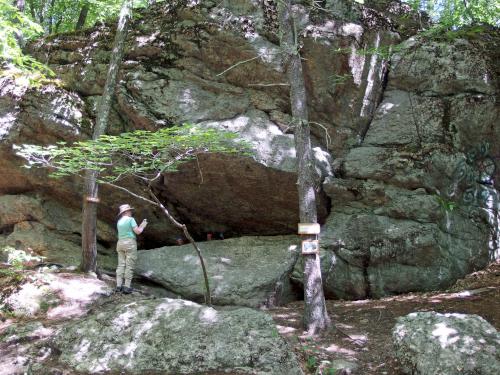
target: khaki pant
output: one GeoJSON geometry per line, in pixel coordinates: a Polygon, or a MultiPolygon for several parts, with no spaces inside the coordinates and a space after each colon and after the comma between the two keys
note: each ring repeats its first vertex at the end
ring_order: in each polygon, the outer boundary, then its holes
{"type": "Polygon", "coordinates": [[[116,249],[118,254],[118,265],[116,271],[116,283],[118,287],[123,286],[130,287],[134,269],[137,258],[137,243],[135,239],[129,238],[131,239],[122,239],[118,240],[116,249]]]}

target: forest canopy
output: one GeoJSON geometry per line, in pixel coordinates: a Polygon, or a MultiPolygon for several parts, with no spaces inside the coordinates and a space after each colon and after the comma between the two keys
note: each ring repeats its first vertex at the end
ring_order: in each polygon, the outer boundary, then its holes
{"type": "Polygon", "coordinates": [[[448,28],[456,28],[462,26],[474,24],[486,24],[496,26],[500,26],[500,2],[497,0],[404,0],[416,9],[426,12],[437,25],[448,28]]]}

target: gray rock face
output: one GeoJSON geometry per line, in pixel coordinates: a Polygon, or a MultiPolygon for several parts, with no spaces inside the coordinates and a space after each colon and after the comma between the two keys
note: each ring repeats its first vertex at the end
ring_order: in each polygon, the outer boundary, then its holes
{"type": "Polygon", "coordinates": [[[63,195],[69,191],[78,190],[79,184],[73,180],[66,181],[64,185],[58,184],[48,180],[45,172],[27,170],[22,168],[22,161],[14,155],[12,144],[29,143],[41,143],[48,144],[62,140],[73,141],[82,137],[84,132],[88,130],[89,123],[85,116],[82,99],[75,94],[54,86],[45,86],[39,89],[31,89],[18,85],[11,79],[3,76],[0,80],[0,111],[2,115],[0,122],[0,155],[2,162],[0,166],[0,175],[5,176],[0,181],[0,194],[13,194],[27,192],[43,186],[46,190],[53,190],[55,194],[63,195]]]}
{"type": "Polygon", "coordinates": [[[454,95],[458,93],[479,93],[489,95],[496,95],[495,84],[499,78],[493,72],[490,58],[476,55],[480,49],[480,44],[464,39],[458,38],[451,43],[436,41],[428,41],[422,44],[419,39],[411,39],[405,43],[405,53],[399,54],[392,59],[395,68],[391,72],[392,81],[389,88],[398,88],[410,92],[431,93],[441,95],[454,95]],[[429,80],[429,75],[435,78],[429,80]]]}
{"type": "MultiPolygon", "coordinates": [[[[34,253],[45,258],[44,261],[76,266],[81,262],[81,237],[78,233],[81,229],[81,212],[65,207],[61,204],[45,197],[24,195],[6,195],[0,196],[0,237],[2,246],[0,250],[6,245],[18,249],[29,249],[34,253]]],[[[116,269],[116,257],[113,250],[100,244],[112,244],[115,240],[115,230],[100,219],[98,223],[98,260],[100,267],[110,270],[116,269]]]]}
{"type": "MultiPolygon", "coordinates": [[[[88,137],[91,125],[91,119],[83,100],[76,94],[55,86],[45,86],[41,88],[29,88],[17,85],[14,81],[4,77],[0,81],[0,111],[6,115],[1,118],[0,137],[0,175],[9,177],[0,179],[0,194],[5,195],[19,194],[20,198],[15,205],[15,210],[33,215],[30,211],[33,207],[31,200],[24,199],[22,195],[39,195],[46,206],[54,206],[51,215],[71,217],[71,227],[67,226],[68,218],[62,218],[64,228],[58,222],[61,218],[52,217],[51,222],[44,223],[48,231],[37,239],[49,244],[56,237],[60,237],[62,233],[49,233],[55,231],[63,231],[66,240],[71,237],[70,242],[80,243],[81,222],[79,210],[81,209],[82,180],[77,178],[51,179],[46,170],[29,169],[23,168],[23,160],[15,155],[14,144],[53,144],[59,141],[70,142],[88,137]]],[[[108,188],[100,187],[100,194],[102,203],[98,210],[98,216],[103,221],[114,226],[118,205],[130,201],[130,195],[120,192],[112,191],[108,188]]],[[[156,241],[164,236],[169,227],[165,219],[149,215],[150,210],[139,204],[135,212],[141,217],[149,216],[151,224],[148,229],[151,240],[156,241]]],[[[114,242],[114,229],[106,228],[100,223],[98,238],[102,245],[107,248],[114,242]]],[[[0,234],[10,234],[13,228],[5,227],[16,223],[1,223],[0,234]]],[[[54,250],[54,254],[62,249],[71,254],[76,247],[68,244],[54,250]]],[[[34,246],[25,241],[21,241],[24,248],[34,246]]],[[[138,189],[131,182],[128,187],[134,192],[138,189]]],[[[74,255],[62,263],[73,262],[74,255]]],[[[58,258],[66,258],[62,253],[58,258]]],[[[170,237],[175,236],[173,230],[170,237]]]]}
{"type": "MultiPolygon", "coordinates": [[[[296,230],[297,210],[295,155],[290,125],[289,97],[276,32],[276,11],[271,4],[244,0],[204,3],[173,2],[156,6],[134,23],[128,37],[126,57],[122,67],[114,109],[111,114],[110,134],[132,129],[155,129],[175,123],[191,122],[236,131],[256,146],[255,160],[217,157],[184,166],[179,173],[166,177],[166,183],[159,187],[161,196],[180,219],[191,224],[191,230],[197,235],[213,230],[223,231],[229,236],[287,234],[296,230]]],[[[403,20],[394,9],[384,14],[372,12],[371,20],[388,18],[384,21],[374,25],[365,14],[365,8],[346,0],[338,10],[330,1],[325,6],[335,11],[311,18],[301,4],[295,7],[305,34],[303,52],[313,128],[319,185],[324,177],[331,175],[328,148],[342,155],[357,136],[359,123],[369,121],[379,100],[387,61],[381,55],[367,56],[360,52],[366,49],[379,48],[399,42],[400,36],[391,30],[389,19],[399,24],[403,20]],[[327,14],[335,14],[340,20],[329,19],[327,14]]],[[[104,84],[112,34],[110,29],[104,28],[42,41],[29,47],[30,51],[42,60],[47,61],[74,93],[83,121],[92,120],[95,115],[96,102],[104,84]]],[[[175,231],[166,221],[153,217],[143,209],[137,216],[147,216],[151,224],[145,234],[147,246],[169,243],[175,236],[175,231]]],[[[125,196],[102,189],[102,218],[110,223],[117,205],[127,200],[125,196]]],[[[40,114],[26,111],[22,118],[15,110],[7,119],[21,129],[37,118],[46,118],[54,109],[43,107],[40,114]]],[[[318,212],[322,222],[328,214],[328,199],[320,192],[318,212]]],[[[73,186],[63,194],[69,201],[76,202],[74,191],[81,191],[81,186],[73,186]]],[[[21,174],[17,186],[25,192],[35,187],[26,185],[27,176],[21,174]]],[[[38,93],[34,90],[20,95],[20,102],[28,102],[38,93]]],[[[11,183],[5,192],[14,193],[11,183]]],[[[374,8],[384,8],[378,3],[373,3],[374,8]]]]}
{"type": "MultiPolygon", "coordinates": [[[[180,167],[178,172],[167,174],[161,187],[160,194],[166,201],[174,202],[178,213],[188,218],[192,226],[210,231],[217,231],[232,235],[237,227],[240,232],[250,234],[271,233],[294,233],[298,219],[296,179],[296,159],[293,135],[283,133],[264,111],[251,110],[230,120],[202,122],[203,126],[214,127],[237,132],[241,138],[252,144],[255,150],[255,160],[231,155],[220,155],[200,156],[197,161],[188,163],[180,167]]],[[[331,174],[331,155],[318,146],[314,148],[316,156],[316,174],[320,181],[331,174]]],[[[319,217],[325,218],[327,214],[327,197],[323,194],[318,194],[318,207],[319,217]]]]}
{"type": "MultiPolygon", "coordinates": [[[[465,218],[454,212],[444,212],[443,224],[418,222],[407,218],[393,218],[382,215],[364,214],[336,214],[331,216],[323,228],[322,238],[325,244],[325,261],[322,265],[326,272],[325,286],[332,297],[351,298],[380,297],[409,291],[436,290],[448,286],[457,279],[477,268],[485,267],[489,259],[487,238],[491,234],[485,226],[485,221],[472,225],[469,218],[465,218]]],[[[430,201],[430,205],[438,203],[430,201]]],[[[414,204],[420,204],[417,199],[414,204]]]]}
{"type": "Polygon", "coordinates": [[[349,151],[341,161],[337,161],[337,178],[327,178],[323,186],[332,203],[332,212],[322,229],[323,267],[326,292],[329,297],[352,298],[380,297],[402,292],[434,290],[448,286],[464,275],[485,266],[489,260],[497,258],[499,241],[498,220],[499,195],[495,183],[499,174],[493,165],[500,154],[498,143],[492,141],[500,135],[500,129],[497,125],[500,111],[494,104],[498,99],[498,79],[491,61],[495,52],[480,51],[474,42],[459,39],[451,43],[412,41],[394,59],[395,65],[388,78],[388,88],[362,143],[349,151]],[[462,63],[473,56],[466,65],[462,63]]]}
{"type": "MultiPolygon", "coordinates": [[[[268,306],[277,305],[288,302],[297,298],[293,290],[289,277],[297,257],[298,247],[298,238],[294,236],[276,236],[272,237],[244,237],[233,239],[203,242],[199,244],[203,254],[211,288],[212,302],[217,305],[232,305],[256,307],[264,305],[268,306]]],[[[204,289],[203,277],[197,254],[190,244],[181,246],[167,247],[139,252],[136,273],[162,285],[167,289],[187,299],[203,301],[204,289]]]]}
{"type": "Polygon", "coordinates": [[[122,371],[127,374],[138,374],[153,371],[165,373],[186,374],[218,372],[257,374],[302,374],[295,356],[284,340],[278,333],[271,318],[264,313],[246,308],[219,310],[178,299],[159,299],[155,300],[141,300],[103,307],[97,313],[66,325],[54,340],[52,345],[62,353],[59,360],[77,371],[93,373],[122,371]]]}
{"type": "Polygon", "coordinates": [[[0,363],[0,373],[5,374],[22,374],[28,371],[31,367],[32,355],[31,351],[33,343],[47,340],[54,332],[54,328],[47,328],[41,323],[36,321],[30,322],[13,323],[8,327],[0,332],[0,351],[2,355],[2,360],[0,363]]]}
{"type": "MultiPolygon", "coordinates": [[[[386,76],[390,46],[413,34],[422,21],[403,4],[390,0],[369,0],[363,6],[351,1],[325,1],[326,13],[307,12],[300,1],[294,6],[304,35],[302,52],[316,159],[319,221],[323,223],[324,279],[329,297],[362,298],[416,290],[427,290],[447,286],[466,273],[483,267],[489,259],[499,257],[498,194],[495,183],[500,177],[500,169],[490,167],[500,157],[498,92],[499,38],[495,32],[478,34],[469,40],[457,38],[451,42],[413,38],[406,41],[391,59],[391,73],[386,76]],[[330,166],[336,166],[334,179],[330,166]],[[332,165],[329,154],[336,158],[332,165]]],[[[185,121],[235,131],[256,147],[255,158],[213,155],[182,166],[177,173],[165,175],[157,191],[174,215],[188,225],[196,238],[203,238],[206,232],[219,231],[230,237],[250,235],[286,235],[295,232],[298,219],[295,160],[290,123],[289,94],[276,35],[276,10],[271,2],[240,0],[217,2],[161,2],[151,12],[135,20],[128,37],[126,57],[121,70],[109,131],[114,134],[133,129],[156,129],[185,121]]],[[[72,92],[52,86],[35,89],[18,88],[9,78],[0,79],[0,157],[0,175],[10,176],[0,181],[0,194],[27,194],[40,190],[45,198],[59,201],[62,206],[79,209],[81,185],[77,180],[51,181],[44,172],[22,170],[10,146],[20,142],[50,143],[88,136],[105,79],[113,30],[106,27],[43,40],[29,47],[33,54],[51,65],[72,92]]],[[[151,248],[173,243],[177,231],[159,214],[121,192],[102,188],[99,217],[109,224],[114,223],[117,205],[128,202],[137,206],[136,217],[150,219],[140,247],[151,248]]],[[[51,227],[24,223],[13,227],[3,226],[0,245],[8,239],[19,242],[29,231],[36,233],[38,243],[55,243],[51,227]]],[[[141,192],[133,180],[128,187],[141,192]]],[[[70,234],[72,242],[79,231],[70,234]]],[[[66,241],[58,249],[68,248],[66,241]]]]}
{"type": "Polygon", "coordinates": [[[487,321],[476,315],[454,314],[441,314],[433,312],[418,312],[399,318],[393,331],[393,341],[395,349],[395,356],[403,366],[405,373],[420,375],[444,375],[465,374],[494,375],[500,373],[500,334],[487,321]]]}

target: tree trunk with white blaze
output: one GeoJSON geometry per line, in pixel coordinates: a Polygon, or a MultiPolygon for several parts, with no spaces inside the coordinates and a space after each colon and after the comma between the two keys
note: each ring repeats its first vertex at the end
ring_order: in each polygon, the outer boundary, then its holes
{"type": "MultiPolygon", "coordinates": [[[[127,26],[131,16],[132,0],[124,0],[122,6],[120,14],[108,71],[107,77],[102,96],[99,102],[93,136],[93,140],[106,133],[113,94],[115,89],[118,72],[123,55],[127,31],[127,26]]],[[[98,195],[98,186],[97,182],[98,172],[94,171],[87,171],[85,175],[85,184],[82,219],[82,262],[80,267],[83,272],[97,272],[97,266],[96,222],[98,195]]]]}
{"type": "MultiPolygon", "coordinates": [[[[300,221],[304,223],[317,223],[317,216],[315,186],[315,168],[310,139],[310,129],[308,120],[307,97],[300,55],[298,49],[297,40],[298,36],[296,32],[292,12],[291,0],[278,0],[278,5],[280,36],[280,44],[286,56],[286,70],[290,88],[290,98],[294,129],[294,135],[297,159],[299,210],[300,221]]],[[[327,313],[323,289],[319,254],[304,255],[304,300],[305,304],[304,317],[304,326],[309,334],[317,334],[330,326],[330,320],[327,313]]]]}

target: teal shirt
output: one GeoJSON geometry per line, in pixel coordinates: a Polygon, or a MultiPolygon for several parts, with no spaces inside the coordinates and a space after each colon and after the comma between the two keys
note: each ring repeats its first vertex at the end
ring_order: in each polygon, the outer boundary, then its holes
{"type": "Polygon", "coordinates": [[[134,218],[129,216],[123,216],[118,220],[117,225],[118,235],[118,239],[125,239],[130,238],[135,239],[136,235],[134,231],[133,232],[133,228],[137,227],[137,224],[134,218]]]}

